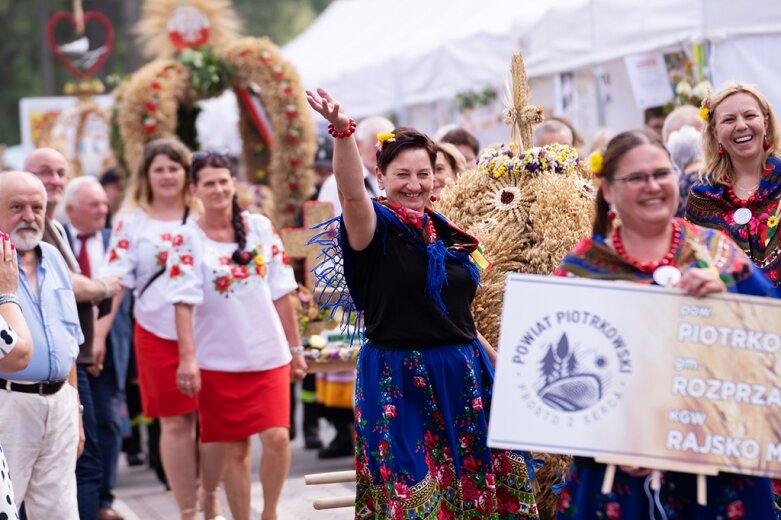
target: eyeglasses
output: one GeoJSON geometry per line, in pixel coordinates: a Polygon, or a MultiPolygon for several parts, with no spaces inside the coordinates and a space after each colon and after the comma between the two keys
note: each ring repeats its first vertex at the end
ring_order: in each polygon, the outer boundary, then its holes
{"type": "Polygon", "coordinates": [[[640,187],[646,185],[651,178],[657,183],[660,184],[665,183],[670,181],[674,174],[673,170],[661,170],[651,173],[635,173],[622,177],[617,177],[613,178],[613,181],[622,182],[631,187],[640,187]]]}

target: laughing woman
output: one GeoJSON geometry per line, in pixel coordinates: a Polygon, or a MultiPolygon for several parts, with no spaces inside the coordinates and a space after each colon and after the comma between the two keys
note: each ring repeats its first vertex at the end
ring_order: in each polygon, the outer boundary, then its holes
{"type": "Polygon", "coordinates": [[[244,520],[250,517],[250,473],[251,435],[259,434],[263,449],[260,470],[264,501],[263,520],[276,520],[276,508],[289,465],[290,379],[303,380],[307,366],[303,358],[297,321],[288,293],[298,288],[279,238],[268,219],[259,215],[242,215],[237,202],[234,177],[228,157],[208,152],[193,154],[190,177],[192,192],[202,201],[204,213],[198,220],[181,227],[174,235],[167,265],[167,300],[175,305],[176,323],[180,357],[177,379],[180,391],[187,395],[199,397],[199,422],[201,430],[201,468],[205,518],[219,518],[217,489],[225,468],[224,476],[229,505],[235,519],[244,520]]]}
{"type": "Polygon", "coordinates": [[[693,185],[687,201],[686,218],[696,224],[725,231],[769,278],[778,291],[781,287],[781,240],[778,233],[781,214],[781,147],[779,143],[777,120],[766,98],[753,87],[735,83],[727,85],[704,101],[702,112],[708,122],[703,131],[703,147],[705,152],[704,183],[693,185]]]}
{"type": "Polygon", "coordinates": [[[353,134],[355,124],[323,89],[307,93],[309,104],[329,122],[329,131],[334,138],[334,170],[343,212],[340,220],[339,237],[347,286],[354,303],[364,314],[367,341],[361,349],[357,365],[355,414],[357,483],[355,517],[360,519],[465,518],[491,518],[514,519],[538,517],[522,454],[487,448],[487,427],[494,373],[490,357],[496,354],[476,330],[470,308],[480,276],[470,257],[477,247],[477,241],[448,222],[443,216],[426,208],[434,187],[435,145],[428,137],[410,128],[397,128],[393,134],[381,134],[375,176],[388,197],[372,201],[363,184],[362,164],[353,134]]]}

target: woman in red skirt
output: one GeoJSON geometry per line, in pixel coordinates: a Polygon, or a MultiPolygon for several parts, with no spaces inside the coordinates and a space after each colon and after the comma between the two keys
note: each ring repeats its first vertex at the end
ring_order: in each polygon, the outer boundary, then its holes
{"type": "MultiPolygon", "coordinates": [[[[173,231],[187,219],[195,199],[190,195],[186,181],[190,151],[175,139],[158,139],[147,144],[136,175],[131,178],[124,204],[116,219],[101,275],[120,275],[125,288],[133,291],[135,298],[133,313],[135,320],[134,340],[144,416],[160,418],[161,428],[160,446],[163,465],[168,481],[180,509],[182,520],[196,519],[197,485],[197,464],[195,435],[197,399],[178,391],[175,374],[179,364],[173,305],[165,301],[164,269],[173,231]]],[[[95,337],[96,344],[104,342],[124,295],[123,291],[114,298],[111,315],[97,322],[95,337]]]]}
{"type": "Polygon", "coordinates": [[[250,512],[250,437],[259,433],[263,449],[260,471],[264,500],[263,519],[275,519],[277,504],[290,462],[289,438],[290,416],[289,388],[291,376],[298,381],[304,377],[306,369],[299,338],[297,320],[288,294],[298,287],[279,238],[268,219],[259,215],[242,214],[237,203],[235,181],[228,158],[208,152],[199,152],[193,155],[190,178],[193,191],[203,204],[204,214],[196,221],[189,222],[176,231],[167,264],[167,300],[174,304],[180,356],[178,382],[180,390],[190,396],[198,396],[202,449],[202,483],[207,499],[204,504],[206,519],[217,514],[217,489],[225,466],[224,478],[231,511],[235,519],[248,519],[250,512]]]}

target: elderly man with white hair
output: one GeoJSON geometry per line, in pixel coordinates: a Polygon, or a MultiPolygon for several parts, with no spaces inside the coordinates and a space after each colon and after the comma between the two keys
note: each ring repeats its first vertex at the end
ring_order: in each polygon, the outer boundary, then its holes
{"type": "MultiPolygon", "coordinates": [[[[130,345],[124,342],[119,345],[124,373],[118,375],[112,342],[95,342],[95,319],[97,311],[92,302],[79,302],[77,306],[85,339],[77,359],[80,398],[84,407],[83,421],[85,436],[85,447],[76,469],[80,515],[82,519],[115,520],[121,517],[112,509],[113,497],[112,490],[116,481],[116,465],[121,445],[121,425],[119,416],[122,400],[118,379],[126,377],[127,359],[130,345]],[[105,348],[110,349],[108,357],[105,348]]],[[[108,210],[108,197],[100,182],[94,177],[84,176],[68,181],[56,212],[63,222],[70,248],[74,251],[82,275],[91,278],[100,270],[109,241],[110,231],[105,226],[108,210]]],[[[107,314],[112,300],[105,299],[99,307],[107,314]]]]}
{"type": "Polygon", "coordinates": [[[6,389],[0,402],[0,441],[6,454],[17,502],[24,501],[29,518],[79,519],[76,495],[75,465],[80,449],[80,406],[76,385],[75,361],[83,336],[79,324],[69,271],[64,259],[55,247],[42,241],[47,203],[46,189],[40,180],[27,172],[7,172],[0,175],[0,229],[8,233],[19,254],[19,288],[17,294],[24,317],[30,330],[34,348],[31,362],[24,370],[14,373],[0,373],[0,389],[6,389]]]}

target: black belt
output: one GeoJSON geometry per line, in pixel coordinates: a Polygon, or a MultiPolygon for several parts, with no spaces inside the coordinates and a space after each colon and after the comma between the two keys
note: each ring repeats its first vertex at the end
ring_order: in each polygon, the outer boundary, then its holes
{"type": "Polygon", "coordinates": [[[0,378],[0,389],[3,389],[12,391],[42,395],[50,395],[56,393],[63,387],[67,380],[35,383],[20,383],[12,382],[2,378],[0,378]]]}

